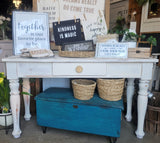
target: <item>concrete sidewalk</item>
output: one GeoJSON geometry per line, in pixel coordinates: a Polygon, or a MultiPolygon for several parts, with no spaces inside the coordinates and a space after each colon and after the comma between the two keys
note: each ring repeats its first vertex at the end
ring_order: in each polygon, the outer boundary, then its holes
{"type": "MultiPolygon", "coordinates": [[[[14,139],[12,135],[12,131],[10,129],[8,135],[6,135],[4,130],[0,130],[0,143],[109,143],[109,139],[107,137],[90,134],[75,132],[57,129],[51,128],[47,128],[47,133],[45,134],[42,133],[41,127],[38,126],[36,122],[36,116],[33,116],[30,121],[25,121],[22,116],[21,119],[21,126],[22,134],[20,138],[16,139],[14,139]]],[[[117,143],[160,143],[160,136],[155,135],[151,135],[147,133],[146,134],[143,139],[137,139],[134,133],[134,132],[136,128],[132,124],[127,122],[123,119],[122,120],[121,131],[121,135],[119,139],[118,137],[117,143]]]]}

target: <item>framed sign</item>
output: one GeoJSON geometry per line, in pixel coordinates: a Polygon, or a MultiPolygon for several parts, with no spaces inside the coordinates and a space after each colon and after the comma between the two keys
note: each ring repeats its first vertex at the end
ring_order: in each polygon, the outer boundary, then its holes
{"type": "Polygon", "coordinates": [[[89,41],[84,41],[74,42],[68,43],[64,43],[61,50],[64,51],[95,51],[95,49],[93,45],[93,41],[91,40],[87,40],[89,41]]]}
{"type": "Polygon", "coordinates": [[[128,44],[118,42],[115,40],[111,40],[103,43],[97,43],[96,48],[96,57],[105,58],[127,58],[128,56],[128,44]]]}
{"type": "Polygon", "coordinates": [[[12,26],[13,32],[13,42],[14,48],[13,46],[14,51],[14,55],[18,55],[22,53],[21,52],[20,50],[24,48],[33,48],[46,49],[50,49],[49,38],[49,30],[48,19],[48,15],[47,13],[29,12],[22,12],[14,11],[13,14],[13,22],[12,26]]]}
{"type": "Polygon", "coordinates": [[[58,45],[62,45],[64,43],[76,41],[82,41],[82,35],[81,30],[80,19],[75,19],[77,20],[70,20],[57,22],[53,22],[53,32],[55,39],[55,44],[58,45]]]}

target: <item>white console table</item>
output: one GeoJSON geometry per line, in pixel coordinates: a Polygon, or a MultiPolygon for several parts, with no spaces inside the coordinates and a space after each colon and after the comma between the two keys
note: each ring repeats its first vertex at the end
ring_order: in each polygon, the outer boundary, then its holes
{"type": "MultiPolygon", "coordinates": [[[[138,124],[136,132],[135,132],[138,138],[143,138],[144,134],[143,128],[147,105],[148,99],[148,95],[147,97],[148,91],[149,83],[152,78],[152,72],[153,64],[159,60],[155,59],[110,59],[94,58],[96,57],[90,58],[65,58],[55,55],[55,58],[45,58],[41,59],[29,58],[21,58],[17,56],[8,57],[3,59],[3,62],[6,62],[7,76],[10,82],[11,98],[10,98],[14,124],[12,135],[16,138],[20,137],[21,133],[21,130],[19,125],[20,107],[19,84],[19,78],[23,78],[23,82],[24,86],[23,90],[29,92],[30,92],[29,82],[29,78],[128,78],[127,95],[127,112],[126,117],[127,121],[131,121],[132,117],[131,113],[132,105],[132,99],[134,92],[134,78],[140,78],[139,86],[138,99],[138,124]]],[[[30,97],[24,94],[25,110],[25,114],[24,118],[29,121],[31,117],[30,112],[30,97]]]]}

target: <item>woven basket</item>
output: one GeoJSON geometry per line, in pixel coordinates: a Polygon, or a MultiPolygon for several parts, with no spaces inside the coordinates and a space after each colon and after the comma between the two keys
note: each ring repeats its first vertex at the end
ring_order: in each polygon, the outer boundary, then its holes
{"type": "Polygon", "coordinates": [[[76,80],[72,80],[72,84],[74,96],[76,99],[84,100],[88,100],[92,98],[93,97],[96,85],[96,82],[92,80],[80,79],[74,79],[76,80]]]}
{"type": "Polygon", "coordinates": [[[117,101],[121,99],[123,93],[124,85],[124,79],[97,79],[97,83],[98,91],[100,97],[105,100],[113,101],[117,101]]]}
{"type": "Polygon", "coordinates": [[[95,55],[95,51],[63,51],[62,52],[61,47],[58,47],[59,52],[59,56],[64,57],[84,57],[82,58],[89,57],[94,57],[95,55]]]}

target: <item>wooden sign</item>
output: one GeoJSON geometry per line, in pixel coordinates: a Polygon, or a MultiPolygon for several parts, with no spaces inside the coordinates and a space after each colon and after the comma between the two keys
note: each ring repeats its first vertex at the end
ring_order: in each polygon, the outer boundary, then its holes
{"type": "Polygon", "coordinates": [[[37,0],[37,11],[39,12],[43,12],[48,13],[49,19],[49,27],[52,28],[52,23],[56,21],[58,21],[59,17],[59,1],[57,0],[37,0]]]}
{"type": "Polygon", "coordinates": [[[13,34],[14,51],[14,55],[18,55],[22,53],[21,52],[20,50],[24,48],[35,48],[46,49],[50,49],[49,40],[49,32],[48,21],[48,17],[47,13],[29,12],[22,12],[14,11],[13,14],[13,26],[12,24],[13,34]]]}
{"type": "Polygon", "coordinates": [[[82,21],[83,28],[85,39],[86,40],[93,40],[95,44],[96,42],[97,36],[102,35],[107,35],[107,31],[108,32],[106,23],[103,12],[101,11],[99,11],[99,14],[94,16],[95,17],[89,17],[89,15],[86,15],[86,20],[84,21],[82,21]]]}
{"type": "Polygon", "coordinates": [[[85,15],[90,15],[90,17],[93,17],[99,13],[99,10],[102,10],[104,13],[105,4],[105,0],[59,0],[60,6],[60,17],[61,19],[66,20],[73,19],[74,17],[79,18],[80,18],[82,22],[83,19],[85,19],[85,15]]]}
{"type": "Polygon", "coordinates": [[[128,45],[123,43],[120,43],[115,40],[110,40],[104,43],[97,43],[96,48],[96,57],[105,58],[127,58],[128,56],[128,45]]]}
{"type": "Polygon", "coordinates": [[[62,45],[64,43],[71,42],[82,41],[81,27],[80,23],[80,19],[75,19],[77,20],[70,20],[66,21],[54,22],[53,25],[53,31],[55,39],[55,44],[58,45],[62,45]]]}

